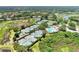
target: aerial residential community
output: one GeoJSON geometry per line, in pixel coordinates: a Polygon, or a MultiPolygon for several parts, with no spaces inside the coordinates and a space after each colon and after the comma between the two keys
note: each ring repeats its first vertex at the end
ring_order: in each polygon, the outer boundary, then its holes
{"type": "Polygon", "coordinates": [[[0,7],[0,52],[79,52],[79,7],[77,6],[37,6],[39,7],[33,6],[15,6],[17,7],[13,6],[12,7],[8,6],[4,7],[6,6],[2,7],[0,7]]]}

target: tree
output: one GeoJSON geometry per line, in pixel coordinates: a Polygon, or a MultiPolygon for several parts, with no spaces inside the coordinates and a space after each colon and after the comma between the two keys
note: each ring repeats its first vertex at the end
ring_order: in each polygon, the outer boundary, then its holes
{"type": "Polygon", "coordinates": [[[63,18],[58,18],[57,21],[58,25],[59,24],[63,23],[63,18]]]}
{"type": "Polygon", "coordinates": [[[48,16],[48,20],[57,21],[57,16],[54,14],[49,14],[48,16]]]}
{"type": "Polygon", "coordinates": [[[64,20],[64,23],[67,24],[68,22],[68,20],[64,20]]]}
{"type": "Polygon", "coordinates": [[[36,20],[34,19],[28,19],[28,23],[31,25],[35,24],[36,22],[36,20]]]}
{"type": "Polygon", "coordinates": [[[42,30],[45,30],[46,27],[48,27],[47,22],[43,22],[45,23],[40,24],[38,28],[42,30]]]}
{"type": "Polygon", "coordinates": [[[14,43],[14,49],[19,52],[23,52],[27,51],[27,48],[24,46],[17,44],[19,43],[14,43]]]}
{"type": "Polygon", "coordinates": [[[15,33],[15,36],[16,38],[20,36],[18,35],[22,32],[20,31],[19,31],[15,33]]]}
{"type": "Polygon", "coordinates": [[[68,28],[72,30],[76,30],[76,26],[75,23],[71,22],[70,21],[68,28]]]}
{"type": "Polygon", "coordinates": [[[66,31],[66,25],[62,25],[59,29],[61,31],[66,31]]]}
{"type": "Polygon", "coordinates": [[[53,20],[57,20],[57,17],[54,13],[53,16],[53,20]]]}
{"type": "Polygon", "coordinates": [[[79,36],[74,36],[77,35],[77,33],[71,33],[71,32],[63,32],[61,31],[53,34],[48,34],[45,36],[46,37],[41,39],[41,41],[39,41],[39,49],[40,49],[40,51],[42,51],[42,52],[50,52],[50,51],[56,51],[56,52],[59,51],[60,52],[60,51],[66,52],[66,51],[76,51],[79,48],[78,45],[79,45],[79,36]],[[71,44],[73,44],[73,47],[72,46],[71,44]],[[75,44],[74,44],[75,43],[75,44]],[[72,49],[73,48],[73,49],[72,49]]]}

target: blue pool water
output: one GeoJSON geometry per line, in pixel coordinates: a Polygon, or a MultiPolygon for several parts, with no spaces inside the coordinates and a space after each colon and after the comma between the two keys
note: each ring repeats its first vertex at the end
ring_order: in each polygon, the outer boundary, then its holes
{"type": "Polygon", "coordinates": [[[56,32],[56,29],[54,28],[47,28],[47,30],[49,33],[56,32]]]}

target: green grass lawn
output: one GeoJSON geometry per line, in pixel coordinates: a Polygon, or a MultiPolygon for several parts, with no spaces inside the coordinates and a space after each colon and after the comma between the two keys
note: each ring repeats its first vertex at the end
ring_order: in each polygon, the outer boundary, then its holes
{"type": "Polygon", "coordinates": [[[30,48],[33,50],[31,51],[36,52],[40,52],[39,47],[39,42],[38,42],[30,48]]]}

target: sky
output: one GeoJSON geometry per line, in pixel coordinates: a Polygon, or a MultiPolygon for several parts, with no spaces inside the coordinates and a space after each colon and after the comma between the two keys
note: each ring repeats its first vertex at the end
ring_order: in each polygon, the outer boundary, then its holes
{"type": "Polygon", "coordinates": [[[0,0],[0,6],[79,6],[79,0],[0,0]]]}

